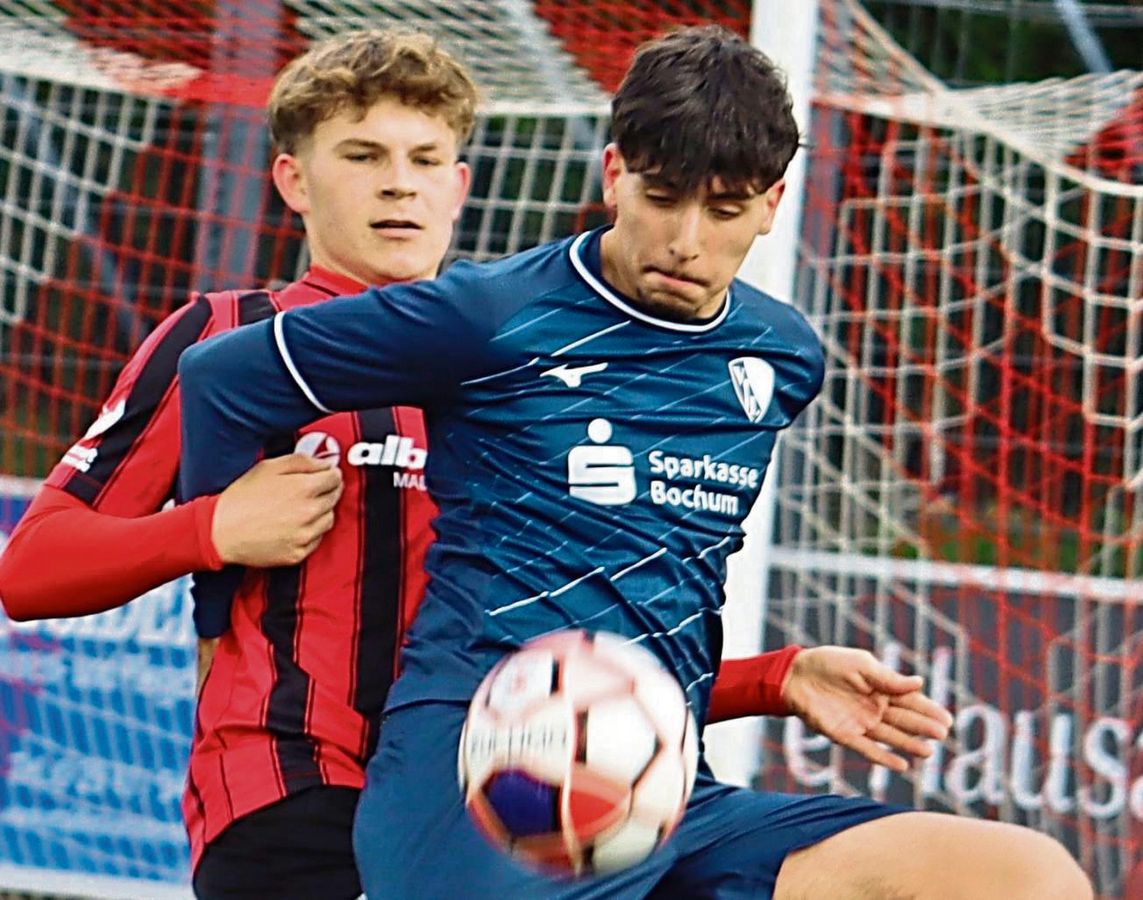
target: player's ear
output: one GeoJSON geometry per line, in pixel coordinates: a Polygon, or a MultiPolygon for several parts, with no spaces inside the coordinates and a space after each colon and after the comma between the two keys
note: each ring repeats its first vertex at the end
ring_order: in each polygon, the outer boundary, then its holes
{"type": "Polygon", "coordinates": [[[616,183],[625,170],[624,160],[616,144],[612,142],[604,148],[603,157],[603,197],[605,205],[609,210],[614,210],[616,206],[616,183]]]}
{"type": "Polygon", "coordinates": [[[471,170],[468,164],[464,162],[455,163],[456,190],[452,212],[452,221],[456,222],[468,197],[471,186],[471,170]]]}
{"type": "Polygon", "coordinates": [[[307,186],[301,164],[296,156],[286,153],[278,153],[271,166],[271,175],[276,188],[287,206],[296,213],[303,215],[308,214],[310,207],[307,186]]]}
{"type": "Polygon", "coordinates": [[[770,187],[762,196],[762,202],[764,211],[763,218],[758,231],[758,235],[767,235],[772,228],[777,209],[785,189],[785,181],[783,177],[770,187]]]}

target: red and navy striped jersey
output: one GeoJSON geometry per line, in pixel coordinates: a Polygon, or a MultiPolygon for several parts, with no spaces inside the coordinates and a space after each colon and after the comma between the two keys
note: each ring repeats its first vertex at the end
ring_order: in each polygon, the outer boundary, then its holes
{"type": "MultiPolygon", "coordinates": [[[[195,865],[205,847],[234,820],[314,784],[362,787],[365,764],[376,742],[379,715],[395,673],[400,642],[424,591],[423,563],[435,508],[424,489],[423,472],[427,450],[422,416],[416,409],[398,407],[332,415],[267,447],[268,455],[297,451],[338,459],[346,485],[335,512],[336,524],[302,565],[247,574],[232,609],[231,627],[220,642],[199,699],[184,808],[195,865]]],[[[149,337],[124,370],[99,419],[54,470],[46,483],[67,491],[99,511],[128,517],[156,512],[174,493],[180,451],[177,358],[186,347],[220,332],[361,288],[355,281],[313,268],[303,279],[278,292],[252,291],[200,296],[171,316],[149,337]]]]}

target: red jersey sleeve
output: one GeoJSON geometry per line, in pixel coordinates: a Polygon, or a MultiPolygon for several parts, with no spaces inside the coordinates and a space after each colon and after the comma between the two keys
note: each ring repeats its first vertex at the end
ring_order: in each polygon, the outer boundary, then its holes
{"type": "Polygon", "coordinates": [[[712,689],[707,720],[707,724],[741,717],[763,715],[785,716],[790,712],[782,698],[782,687],[800,647],[792,645],[781,649],[742,659],[724,660],[712,689]]]}
{"type": "Polygon", "coordinates": [[[151,589],[192,571],[222,566],[209,536],[217,497],[209,497],[146,516],[127,518],[96,512],[71,495],[51,487],[44,487],[21,519],[0,556],[0,601],[11,618],[19,620],[86,615],[117,607],[151,589]]]}
{"type": "Polygon", "coordinates": [[[179,463],[179,405],[177,401],[177,363],[181,352],[210,333],[212,321],[212,305],[206,297],[199,297],[168,317],[144,342],[125,367],[101,413],[82,438],[70,448],[45,481],[46,485],[65,491],[97,511],[123,516],[136,516],[154,513],[172,496],[179,463]]]}
{"type": "Polygon", "coordinates": [[[160,511],[173,492],[178,469],[180,443],[176,377],[178,357],[184,349],[210,333],[213,319],[211,301],[200,297],[170,316],[147,338],[123,370],[100,416],[57,465],[11,536],[0,560],[0,600],[11,617],[21,619],[81,615],[99,612],[124,603],[158,585],[194,570],[221,567],[209,536],[216,499],[160,511]]]}

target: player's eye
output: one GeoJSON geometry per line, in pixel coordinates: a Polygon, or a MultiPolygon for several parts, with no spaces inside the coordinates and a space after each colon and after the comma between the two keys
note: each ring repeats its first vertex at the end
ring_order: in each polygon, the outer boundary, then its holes
{"type": "Polygon", "coordinates": [[[711,209],[711,214],[716,218],[722,220],[730,220],[736,218],[742,214],[742,210],[737,207],[715,207],[711,209]]]}
{"type": "Polygon", "coordinates": [[[426,156],[421,156],[414,159],[416,165],[424,167],[434,167],[440,165],[442,161],[437,158],[426,156]]]}
{"type": "Polygon", "coordinates": [[[361,162],[370,161],[375,158],[375,154],[364,152],[356,152],[344,155],[346,159],[352,162],[361,162]]]}
{"type": "Polygon", "coordinates": [[[674,195],[657,192],[649,192],[645,195],[652,204],[660,206],[669,206],[674,204],[675,200],[674,195]]]}

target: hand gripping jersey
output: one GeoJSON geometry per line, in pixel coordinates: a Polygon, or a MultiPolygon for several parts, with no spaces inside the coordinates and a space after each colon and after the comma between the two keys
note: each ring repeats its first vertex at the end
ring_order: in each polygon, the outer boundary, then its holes
{"type": "MultiPolygon", "coordinates": [[[[335,527],[303,565],[247,575],[233,607],[231,625],[216,653],[198,705],[184,810],[196,865],[204,847],[237,818],[317,783],[359,788],[376,739],[379,715],[396,669],[398,648],[424,588],[423,558],[432,534],[427,526],[435,511],[422,483],[427,448],[420,411],[406,408],[373,408],[362,412],[325,417],[296,435],[290,430],[269,439],[264,449],[275,455],[296,450],[333,460],[341,466],[346,487],[337,507],[335,527]]],[[[124,370],[99,419],[53,471],[47,482],[102,512],[133,518],[156,512],[173,496],[180,451],[177,359],[187,347],[226,331],[270,318],[278,312],[317,303],[362,287],[349,279],[316,268],[280,291],[227,292],[200,296],[171,316],[149,337],[124,370]]]]}
{"type": "MultiPolygon", "coordinates": [[[[183,356],[183,485],[188,498],[219,490],[250,464],[267,435],[294,429],[328,412],[404,402],[424,408],[432,453],[425,475],[438,508],[437,539],[426,559],[431,582],[402,659],[404,674],[389,695],[390,709],[424,700],[466,701],[496,657],[534,636],[569,626],[615,632],[647,645],[677,675],[700,722],[705,718],[708,695],[719,660],[725,560],[741,544],[741,524],[757,496],[779,431],[788,426],[820,389],[824,363],[818,340],[797,311],[735,280],[719,313],[707,322],[674,323],[647,316],[602,281],[598,257],[600,232],[592,232],[486,265],[455,264],[437,281],[390,287],[286,314],[197,348],[183,356]]],[[[225,588],[206,575],[199,580],[199,604],[226,609],[225,588]]]]}

